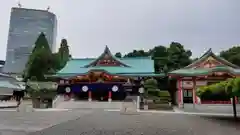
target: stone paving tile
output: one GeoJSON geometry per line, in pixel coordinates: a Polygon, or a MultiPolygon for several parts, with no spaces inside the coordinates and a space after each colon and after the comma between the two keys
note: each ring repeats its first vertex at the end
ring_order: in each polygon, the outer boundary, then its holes
{"type": "Polygon", "coordinates": [[[0,112],[0,135],[2,135],[7,134],[11,132],[14,133],[18,133],[18,131],[20,135],[26,132],[26,133],[31,132],[42,130],[42,129],[50,127],[54,125],[59,124],[66,121],[76,119],[83,116],[83,115],[87,115],[87,114],[92,112],[88,110],[82,110],[80,111],[77,110],[73,111],[53,112],[0,112]]]}
{"type": "Polygon", "coordinates": [[[131,115],[118,112],[95,112],[75,120],[72,120],[34,133],[30,133],[30,135],[239,135],[240,133],[239,125],[234,125],[215,121],[197,116],[184,115],[178,114],[162,114],[140,113],[131,114],[131,115]]]}
{"type": "MultiPolygon", "coordinates": [[[[186,104],[185,103],[184,108],[182,108],[183,111],[188,112],[198,112],[205,113],[203,112],[208,113],[227,113],[232,114],[233,112],[233,110],[232,105],[195,105],[195,106],[191,104],[186,104]]],[[[240,104],[236,105],[236,109],[238,114],[240,114],[240,105],[238,105],[240,104]]]]}
{"type": "Polygon", "coordinates": [[[0,135],[27,135],[28,133],[29,132],[21,131],[7,130],[1,130],[0,135]]]}

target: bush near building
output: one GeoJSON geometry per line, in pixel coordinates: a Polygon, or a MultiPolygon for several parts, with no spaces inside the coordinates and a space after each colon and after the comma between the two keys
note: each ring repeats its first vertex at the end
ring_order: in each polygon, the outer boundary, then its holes
{"type": "Polygon", "coordinates": [[[53,82],[42,82],[32,81],[28,81],[26,91],[28,95],[29,95],[32,100],[33,107],[36,108],[40,108],[40,104],[46,104],[46,108],[52,107],[52,101],[57,94],[56,87],[57,84],[53,82]]]}
{"type": "Polygon", "coordinates": [[[157,80],[153,79],[155,78],[149,78],[151,79],[147,79],[144,83],[145,93],[144,91],[145,98],[148,102],[147,101],[148,109],[161,110],[170,110],[172,109],[170,105],[169,107],[170,98],[171,99],[170,95],[168,91],[160,91],[160,89],[158,89],[158,85],[157,80]]]}
{"type": "Polygon", "coordinates": [[[237,120],[236,104],[236,100],[235,102],[236,97],[240,97],[240,78],[232,78],[225,81],[222,81],[222,82],[206,86],[200,87],[197,91],[197,95],[202,99],[209,99],[214,97],[217,98],[223,98],[228,99],[232,98],[234,100],[232,100],[234,116],[237,120]]]}
{"type": "Polygon", "coordinates": [[[214,95],[218,95],[226,98],[229,99],[232,97],[236,96],[240,96],[240,78],[236,78],[232,79],[229,79],[225,81],[222,81],[222,82],[210,85],[201,87],[197,90],[197,94],[201,99],[213,97],[218,98],[214,95]]]}

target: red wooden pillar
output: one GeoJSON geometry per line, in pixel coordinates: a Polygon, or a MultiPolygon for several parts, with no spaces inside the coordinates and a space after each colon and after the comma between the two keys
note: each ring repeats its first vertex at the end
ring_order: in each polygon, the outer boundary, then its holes
{"type": "Polygon", "coordinates": [[[89,89],[88,94],[88,101],[92,101],[92,93],[89,89]]]}
{"type": "Polygon", "coordinates": [[[108,93],[108,101],[111,102],[112,100],[112,92],[110,90],[108,93]]]}
{"type": "Polygon", "coordinates": [[[193,96],[193,103],[196,104],[198,103],[196,92],[196,88],[197,90],[196,85],[196,77],[194,77],[193,80],[193,92],[192,90],[193,96]]]}
{"type": "Polygon", "coordinates": [[[183,103],[183,97],[182,84],[181,86],[182,82],[182,79],[180,78],[179,77],[177,81],[178,87],[177,85],[178,89],[178,103],[179,107],[182,107],[183,103]]]}

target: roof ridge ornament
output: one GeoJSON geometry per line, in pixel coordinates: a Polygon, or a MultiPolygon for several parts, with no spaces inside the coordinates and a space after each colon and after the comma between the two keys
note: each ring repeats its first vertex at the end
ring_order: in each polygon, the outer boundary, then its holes
{"type": "Polygon", "coordinates": [[[198,59],[200,59],[208,55],[215,54],[212,52],[212,48],[210,48],[198,59]]]}
{"type": "Polygon", "coordinates": [[[212,48],[209,48],[208,52],[212,52],[212,48]]]}
{"type": "Polygon", "coordinates": [[[111,53],[110,50],[106,44],[104,51],[105,53],[108,52],[106,53],[111,53]]]}
{"type": "Polygon", "coordinates": [[[121,61],[121,60],[115,57],[111,52],[108,46],[106,45],[104,50],[103,53],[89,64],[84,66],[86,68],[93,66],[96,66],[97,63],[103,59],[107,57],[105,56],[109,57],[106,59],[110,59],[109,58],[114,60],[114,61],[118,62],[120,66],[129,67],[131,67],[126,64],[122,62],[121,61]]]}

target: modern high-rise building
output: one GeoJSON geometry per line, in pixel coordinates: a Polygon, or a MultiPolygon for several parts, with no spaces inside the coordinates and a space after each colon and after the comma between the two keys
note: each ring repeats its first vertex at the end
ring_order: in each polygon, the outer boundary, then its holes
{"type": "Polygon", "coordinates": [[[44,32],[48,41],[49,45],[53,52],[56,48],[57,21],[56,15],[46,10],[27,9],[25,8],[17,8],[13,7],[11,11],[10,24],[8,37],[7,46],[6,61],[2,72],[16,74],[21,74],[25,68],[25,66],[32,51],[35,45],[35,42],[37,38],[41,32],[44,32]]]}

